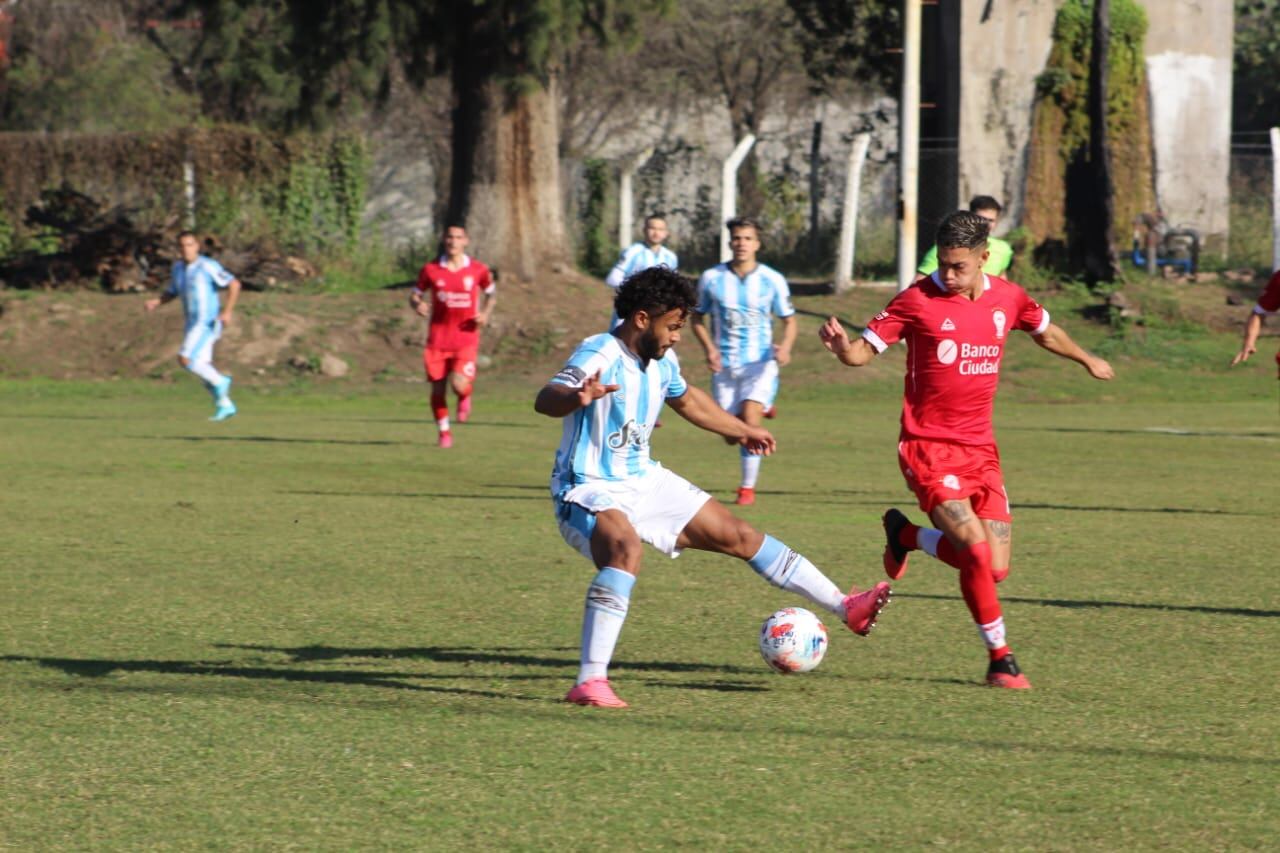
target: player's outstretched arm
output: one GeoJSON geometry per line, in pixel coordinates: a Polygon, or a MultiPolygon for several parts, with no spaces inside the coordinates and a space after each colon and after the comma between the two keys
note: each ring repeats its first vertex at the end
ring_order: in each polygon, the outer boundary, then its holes
{"type": "Polygon", "coordinates": [[[864,338],[850,339],[837,318],[832,315],[820,328],[818,333],[824,347],[831,352],[843,363],[850,366],[862,366],[870,362],[877,354],[875,348],[864,338]]]}
{"type": "Polygon", "coordinates": [[[171,301],[176,297],[166,290],[158,297],[150,298],[144,302],[144,307],[147,312],[152,312],[162,305],[171,301]]]}
{"type": "Polygon", "coordinates": [[[776,448],[776,441],[767,430],[749,425],[718,406],[706,392],[694,386],[689,386],[682,396],[667,400],[668,405],[689,422],[703,429],[733,440],[753,453],[764,455],[771,455],[776,448]]]}
{"type": "Polygon", "coordinates": [[[1065,330],[1051,322],[1042,334],[1032,336],[1037,344],[1056,355],[1080,363],[1095,378],[1101,380],[1111,380],[1114,376],[1114,372],[1110,364],[1105,360],[1092,355],[1084,350],[1069,336],[1065,330]]]}
{"type": "Polygon", "coordinates": [[[581,387],[574,388],[557,382],[550,382],[541,389],[535,400],[534,407],[536,412],[552,417],[561,418],[589,405],[596,400],[617,390],[620,386],[616,384],[601,384],[600,379],[601,372],[597,371],[596,375],[585,378],[581,387]]]}
{"type": "Polygon", "coordinates": [[[1263,315],[1256,313],[1252,313],[1246,322],[1244,335],[1240,350],[1232,360],[1231,365],[1235,365],[1247,361],[1249,357],[1257,352],[1257,340],[1260,334],[1263,323],[1263,315]]]}

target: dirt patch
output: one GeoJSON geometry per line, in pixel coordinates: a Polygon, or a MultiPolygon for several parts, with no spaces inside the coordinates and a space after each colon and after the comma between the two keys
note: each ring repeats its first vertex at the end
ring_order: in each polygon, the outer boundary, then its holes
{"type": "MultiPolygon", "coordinates": [[[[218,345],[216,363],[233,374],[264,385],[293,381],[301,373],[317,373],[325,354],[339,357],[351,367],[343,381],[420,381],[425,322],[407,308],[408,289],[398,288],[359,294],[328,295],[242,292],[234,321],[218,345]]],[[[178,374],[176,355],[183,331],[182,309],[174,302],[149,315],[143,310],[144,295],[91,292],[25,292],[0,290],[0,376],[82,379],[143,376],[169,380],[178,374]]],[[[482,336],[482,368],[520,373],[552,371],[584,336],[605,330],[609,322],[611,292],[597,279],[572,272],[548,275],[535,282],[499,281],[495,319],[482,336]]]]}

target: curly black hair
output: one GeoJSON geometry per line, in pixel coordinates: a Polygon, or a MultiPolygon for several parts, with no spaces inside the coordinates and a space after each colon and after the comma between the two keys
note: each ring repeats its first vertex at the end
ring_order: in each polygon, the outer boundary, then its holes
{"type": "Polygon", "coordinates": [[[654,266],[630,275],[618,289],[615,299],[615,311],[624,320],[629,319],[636,311],[643,310],[655,318],[672,310],[680,310],[682,316],[687,316],[696,304],[696,291],[692,281],[666,266],[654,266]]]}

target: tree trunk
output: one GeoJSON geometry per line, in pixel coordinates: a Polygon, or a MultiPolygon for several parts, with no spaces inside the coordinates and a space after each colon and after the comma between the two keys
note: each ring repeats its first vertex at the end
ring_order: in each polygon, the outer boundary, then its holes
{"type": "Polygon", "coordinates": [[[494,268],[530,281],[553,264],[569,263],[571,252],[565,226],[558,157],[559,139],[555,81],[530,91],[512,92],[490,77],[481,65],[461,59],[455,63],[452,78],[455,98],[450,189],[446,220],[467,226],[475,255],[494,268]]]}
{"type": "Polygon", "coordinates": [[[1117,274],[1115,254],[1111,239],[1115,205],[1107,127],[1110,26],[1110,0],[1095,0],[1093,9],[1088,108],[1090,123],[1089,155],[1095,204],[1082,230],[1085,238],[1085,266],[1087,280],[1091,283],[1114,280],[1117,274]]]}

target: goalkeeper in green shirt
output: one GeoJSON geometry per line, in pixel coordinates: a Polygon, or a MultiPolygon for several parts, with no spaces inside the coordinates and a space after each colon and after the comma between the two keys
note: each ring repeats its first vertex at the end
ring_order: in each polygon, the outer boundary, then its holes
{"type": "MultiPolygon", "coordinates": [[[[989,256],[982,269],[983,273],[1003,277],[1012,262],[1013,252],[1009,243],[999,238],[988,237],[987,246],[989,256]]],[[[1003,208],[993,197],[985,195],[977,195],[969,203],[969,211],[988,221],[990,231],[994,232],[1003,208]]],[[[936,244],[930,248],[918,267],[919,278],[930,275],[938,269],[936,244]]]]}

